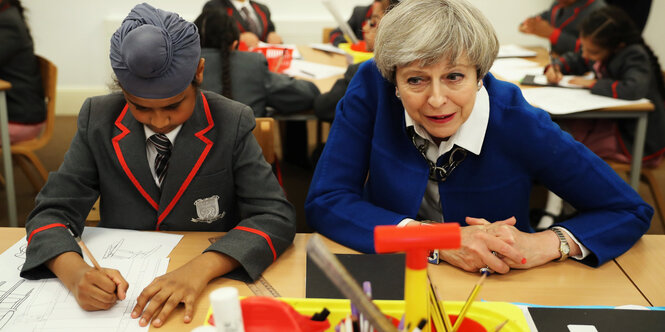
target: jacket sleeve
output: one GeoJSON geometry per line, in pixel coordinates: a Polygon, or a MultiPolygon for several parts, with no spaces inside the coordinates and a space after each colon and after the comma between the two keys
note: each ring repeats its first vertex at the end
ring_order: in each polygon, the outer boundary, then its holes
{"type": "Polygon", "coordinates": [[[335,110],[338,103],[344,95],[351,80],[358,68],[360,64],[353,64],[348,67],[343,78],[338,79],[334,84],[330,91],[322,94],[314,99],[314,114],[322,121],[332,122],[335,115],[335,110]]]}
{"type": "Polygon", "coordinates": [[[260,148],[252,133],[255,123],[253,113],[249,107],[245,107],[237,124],[237,133],[234,145],[233,177],[235,184],[235,198],[238,203],[240,222],[223,237],[211,245],[206,251],[215,251],[229,255],[240,262],[242,268],[236,269],[225,276],[245,281],[254,280],[288,248],[294,239],[296,228],[294,208],[287,200],[282,189],[276,179],[269,164],[265,161],[260,148]]]}
{"type": "Polygon", "coordinates": [[[290,113],[299,112],[312,109],[314,99],[320,95],[320,91],[312,82],[304,80],[293,78],[283,74],[268,72],[267,63],[263,70],[267,72],[265,75],[268,79],[264,81],[265,87],[268,93],[266,105],[276,109],[278,113],[286,114],[290,113]]]}
{"type": "Polygon", "coordinates": [[[26,261],[22,268],[20,276],[29,279],[37,279],[55,276],[43,264],[49,260],[56,257],[65,252],[72,251],[81,254],[81,250],[67,229],[80,236],[83,231],[85,219],[95,201],[99,196],[99,184],[97,167],[87,139],[87,130],[90,117],[91,99],[87,99],[84,103],[78,117],[78,129],[58,171],[50,173],[48,180],[36,198],[35,207],[28,217],[26,224],[26,232],[28,239],[28,245],[26,253],[26,261]]]}
{"type": "Polygon", "coordinates": [[[649,91],[649,87],[651,74],[651,62],[647,54],[643,52],[629,51],[622,58],[614,61],[620,61],[620,68],[618,71],[619,77],[606,77],[599,79],[591,89],[592,94],[601,95],[621,99],[634,100],[646,97],[649,91]]]}
{"type": "Polygon", "coordinates": [[[564,75],[583,75],[592,70],[590,63],[582,57],[581,52],[567,52],[554,61],[559,67],[561,71],[564,75]]]}
{"type": "Polygon", "coordinates": [[[324,150],[317,164],[305,204],[306,220],[313,229],[339,243],[364,252],[374,252],[374,246],[372,242],[374,227],[381,224],[396,224],[407,216],[380,207],[370,202],[364,195],[364,187],[369,171],[369,163],[372,152],[372,140],[377,109],[386,105],[380,103],[383,98],[379,93],[387,83],[379,74],[372,59],[362,64],[350,84],[346,94],[338,104],[335,119],[324,150]]]}
{"type": "Polygon", "coordinates": [[[598,266],[624,253],[648,230],[654,210],[622,179],[601,159],[582,144],[576,141],[549,119],[549,115],[545,111],[535,110],[531,112],[533,121],[531,126],[525,125],[519,127],[528,129],[520,133],[511,133],[514,145],[522,148],[512,150],[519,154],[520,163],[530,169],[535,178],[560,197],[571,204],[577,211],[576,216],[557,224],[571,232],[592,253],[581,262],[591,266],[598,266]],[[532,143],[522,144],[517,141],[527,141],[532,143]]]}

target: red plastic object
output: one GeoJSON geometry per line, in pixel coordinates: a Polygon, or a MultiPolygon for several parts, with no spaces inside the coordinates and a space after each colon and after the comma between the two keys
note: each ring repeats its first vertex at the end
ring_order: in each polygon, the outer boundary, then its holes
{"type": "MultiPolygon", "coordinates": [[[[304,332],[322,332],[329,328],[330,324],[328,320],[322,321],[313,321],[307,316],[300,314],[289,304],[280,300],[268,297],[253,296],[244,299],[240,301],[245,332],[279,332],[283,331],[304,332]]],[[[208,321],[212,325],[214,325],[214,319],[212,314],[208,321]]]]}
{"type": "Polygon", "coordinates": [[[268,47],[257,47],[251,50],[253,52],[262,53],[266,57],[268,64],[269,70],[273,72],[280,73],[289,68],[291,63],[292,57],[293,49],[270,46],[268,47]]]}
{"type": "Polygon", "coordinates": [[[351,50],[359,52],[368,52],[366,44],[367,43],[363,40],[351,45],[350,48],[351,50]]]}
{"type": "Polygon", "coordinates": [[[407,251],[406,266],[412,269],[420,269],[425,268],[427,264],[426,257],[429,249],[448,249],[459,248],[461,243],[460,226],[456,223],[444,223],[424,226],[401,227],[384,225],[376,226],[374,232],[375,249],[377,253],[386,253],[407,251]]]}

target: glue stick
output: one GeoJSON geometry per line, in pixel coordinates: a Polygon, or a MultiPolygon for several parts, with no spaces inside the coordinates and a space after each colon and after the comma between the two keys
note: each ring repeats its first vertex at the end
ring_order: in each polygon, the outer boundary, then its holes
{"type": "Polygon", "coordinates": [[[237,289],[233,287],[224,287],[214,290],[210,295],[210,300],[212,307],[215,326],[217,332],[244,332],[244,328],[242,314],[237,289]]]}

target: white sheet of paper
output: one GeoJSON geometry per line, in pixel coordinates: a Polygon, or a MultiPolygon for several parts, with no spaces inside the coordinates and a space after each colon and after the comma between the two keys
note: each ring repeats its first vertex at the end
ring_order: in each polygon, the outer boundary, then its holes
{"type": "Polygon", "coordinates": [[[648,99],[633,100],[635,101],[618,99],[591,94],[590,90],[584,89],[573,89],[553,87],[543,87],[539,88],[535,88],[521,89],[526,100],[533,105],[539,107],[552,114],[568,114],[578,112],[618,106],[623,106],[648,102],[648,99]]]}
{"type": "MultiPolygon", "coordinates": [[[[558,84],[558,86],[562,87],[571,88],[585,88],[582,86],[570,83],[570,80],[574,78],[580,76],[568,75],[564,75],[561,80],[558,84]]],[[[542,85],[548,85],[547,77],[544,75],[535,75],[534,78],[534,83],[542,85]]]]}
{"type": "Polygon", "coordinates": [[[347,68],[342,67],[320,64],[312,62],[301,60],[292,60],[290,67],[283,73],[292,76],[296,76],[314,79],[320,79],[334,76],[343,75],[347,68]]]}
{"type": "Polygon", "coordinates": [[[567,325],[569,332],[598,332],[598,331],[595,326],[591,325],[578,325],[571,324],[567,325]]]}
{"type": "Polygon", "coordinates": [[[543,74],[543,67],[532,61],[519,58],[507,58],[503,59],[496,59],[490,71],[493,75],[497,76],[501,79],[508,81],[517,82],[527,75],[539,75],[543,74]]]}
{"type": "Polygon", "coordinates": [[[0,331],[93,331],[147,331],[148,327],[139,327],[138,320],[130,318],[132,310],[141,291],[156,277],[165,274],[170,260],[166,257],[180,240],[182,235],[91,227],[87,227],[82,237],[101,266],[119,270],[130,286],[125,300],[117,302],[110,310],[92,312],[84,311],[58,279],[28,280],[19,277],[20,270],[25,260],[26,238],[22,239],[0,255],[0,266],[7,267],[0,270],[0,331]]]}
{"type": "Polygon", "coordinates": [[[340,54],[344,55],[348,54],[345,51],[331,44],[315,43],[309,45],[311,48],[327,52],[340,54]]]}
{"type": "Polygon", "coordinates": [[[504,45],[500,45],[497,57],[499,58],[520,57],[534,57],[538,54],[534,51],[532,51],[514,44],[508,44],[504,45]]]}

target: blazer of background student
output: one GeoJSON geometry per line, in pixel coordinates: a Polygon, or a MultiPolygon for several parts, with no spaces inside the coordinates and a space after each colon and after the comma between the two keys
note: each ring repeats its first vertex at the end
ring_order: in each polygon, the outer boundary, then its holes
{"type": "MultiPolygon", "coordinates": [[[[362,28],[366,21],[371,18],[373,9],[372,5],[367,6],[358,6],[354,7],[353,12],[351,16],[347,22],[359,41],[364,39],[362,28]]],[[[337,28],[330,32],[329,37],[330,42],[337,47],[341,43],[347,43],[342,31],[338,26],[337,28]]]]}
{"type": "Polygon", "coordinates": [[[78,235],[83,231],[84,221],[94,202],[100,197],[100,227],[143,230],[198,231],[223,231],[229,233],[206,249],[226,254],[239,261],[241,266],[225,276],[243,280],[255,279],[291,244],[295,234],[295,214],[293,206],[286,200],[284,194],[252,133],[255,123],[251,110],[246,106],[210,92],[198,93],[194,113],[182,126],[173,147],[167,174],[159,190],[151,173],[147,159],[144,126],[133,117],[122,94],[118,93],[90,98],[85,101],[78,118],[78,130],[59,170],[51,173],[47,183],[36,198],[36,207],[31,213],[26,224],[28,243],[26,261],[21,272],[22,277],[30,279],[54,276],[45,266],[45,262],[67,251],[82,252],[65,227],[69,227],[78,235]],[[202,216],[197,210],[197,200],[211,198],[218,206],[218,218],[210,223],[192,221],[202,216]]]}
{"type": "MultiPolygon", "coordinates": [[[[259,20],[259,28],[261,31],[258,36],[261,41],[266,42],[268,34],[275,31],[275,26],[271,19],[271,15],[268,7],[260,3],[250,0],[251,7],[253,8],[259,20]]],[[[220,7],[230,16],[236,21],[238,30],[241,33],[250,31],[249,26],[246,20],[244,20],[240,13],[231,2],[230,0],[210,0],[204,5],[203,10],[212,9],[210,8],[220,7]]]]}
{"type": "MultiPolygon", "coordinates": [[[[247,105],[252,108],[256,117],[267,116],[266,107],[274,108],[277,113],[293,113],[312,109],[314,100],[320,93],[317,87],[311,82],[292,78],[283,74],[274,73],[269,71],[266,59],[262,54],[242,51],[233,51],[230,56],[231,70],[232,99],[247,105]]],[[[203,48],[201,52],[201,57],[205,58],[205,63],[202,88],[218,93],[222,91],[222,61],[219,49],[203,48]]]]}
{"type": "Polygon", "coordinates": [[[4,10],[0,10],[0,78],[11,83],[13,87],[6,91],[9,121],[19,123],[30,124],[43,122],[46,117],[46,110],[42,88],[42,83],[38,63],[33,50],[33,42],[25,23],[21,18],[16,7],[10,7],[4,10]]]}
{"type": "Polygon", "coordinates": [[[579,51],[581,46],[579,40],[579,24],[588,14],[599,8],[606,6],[605,0],[578,0],[573,4],[564,8],[560,7],[555,0],[550,8],[539,15],[544,20],[550,23],[551,26],[556,29],[550,36],[549,39],[552,51],[561,54],[571,51],[579,51]]]}

